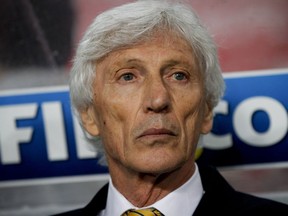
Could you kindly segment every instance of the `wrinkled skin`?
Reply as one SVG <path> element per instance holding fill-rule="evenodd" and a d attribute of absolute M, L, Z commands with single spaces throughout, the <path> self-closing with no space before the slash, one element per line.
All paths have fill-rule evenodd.
<path fill-rule="evenodd" d="M 190 178 L 194 171 L 194 154 L 200 134 L 205 134 L 209 132 L 212 126 L 212 111 L 207 102 L 205 97 L 203 76 L 198 66 L 193 51 L 185 41 L 174 35 L 163 37 L 155 35 L 152 40 L 132 47 L 114 51 L 97 63 L 97 71 L 93 87 L 94 91 L 93 105 L 87 110 L 83 111 L 81 115 L 83 124 L 87 131 L 92 135 L 100 135 L 103 142 L 111 176 L 116 188 L 125 195 L 134 185 L 139 193 L 136 200 L 130 200 L 127 194 L 126 198 L 136 205 L 141 206 L 148 204 L 153 192 L 157 188 L 158 194 L 154 195 L 153 202 L 178 187 Z M 162 186 L 155 187 L 160 181 Z M 128 187 L 126 181 L 130 182 Z"/>

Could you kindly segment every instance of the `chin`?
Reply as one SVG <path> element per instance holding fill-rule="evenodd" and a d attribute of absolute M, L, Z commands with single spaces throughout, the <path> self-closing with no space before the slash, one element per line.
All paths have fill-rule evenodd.
<path fill-rule="evenodd" d="M 149 160 L 146 160 L 142 162 L 138 160 L 138 163 L 134 164 L 134 170 L 138 171 L 140 173 L 145 173 L 150 174 L 157 175 L 165 173 L 171 172 L 180 168 L 184 164 L 186 160 L 183 159 L 181 160 L 173 158 L 162 158 L 159 156 L 160 157 L 151 158 L 150 156 Z"/>

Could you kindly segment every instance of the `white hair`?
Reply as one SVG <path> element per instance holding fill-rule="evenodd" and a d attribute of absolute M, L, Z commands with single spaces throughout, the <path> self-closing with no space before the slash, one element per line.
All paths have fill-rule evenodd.
<path fill-rule="evenodd" d="M 219 65 L 216 47 L 208 31 L 204 28 L 193 10 L 183 4 L 160 0 L 144 0 L 126 4 L 109 10 L 97 16 L 88 29 L 80 43 L 76 53 L 71 73 L 70 84 L 70 93 L 72 105 L 76 113 L 83 111 L 93 104 L 93 82 L 97 73 L 97 61 L 113 51 L 128 46 L 132 46 L 149 40 L 152 33 L 156 31 L 165 32 L 174 32 L 190 44 L 193 50 L 204 78 L 204 86 L 206 94 L 206 100 L 212 108 L 216 106 L 223 94 L 225 86 Z M 103 152 L 103 146 L 98 144 L 97 151 Z"/>

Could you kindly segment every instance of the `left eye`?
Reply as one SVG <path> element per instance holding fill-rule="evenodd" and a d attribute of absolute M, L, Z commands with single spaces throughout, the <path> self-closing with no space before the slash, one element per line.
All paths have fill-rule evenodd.
<path fill-rule="evenodd" d="M 185 74 L 181 72 L 176 72 L 178 73 L 174 73 L 173 76 L 175 79 L 180 81 L 183 80 L 187 79 L 186 75 Z"/>

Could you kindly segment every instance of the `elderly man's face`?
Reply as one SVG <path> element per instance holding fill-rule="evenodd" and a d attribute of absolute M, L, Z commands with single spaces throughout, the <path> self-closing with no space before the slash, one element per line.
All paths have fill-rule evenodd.
<path fill-rule="evenodd" d="M 97 71 L 94 83 L 94 104 L 88 111 L 82 113 L 82 118 L 85 128 L 93 135 L 100 135 L 103 141 L 110 170 L 119 168 L 123 168 L 144 173 L 162 173 L 171 171 L 178 168 L 189 161 L 193 161 L 195 148 L 200 134 L 209 132 L 212 124 L 212 114 L 206 103 L 202 76 L 194 58 L 193 51 L 185 41 L 174 36 L 164 38 L 160 36 L 149 41 L 133 47 L 116 51 L 111 53 L 97 64 Z"/>

